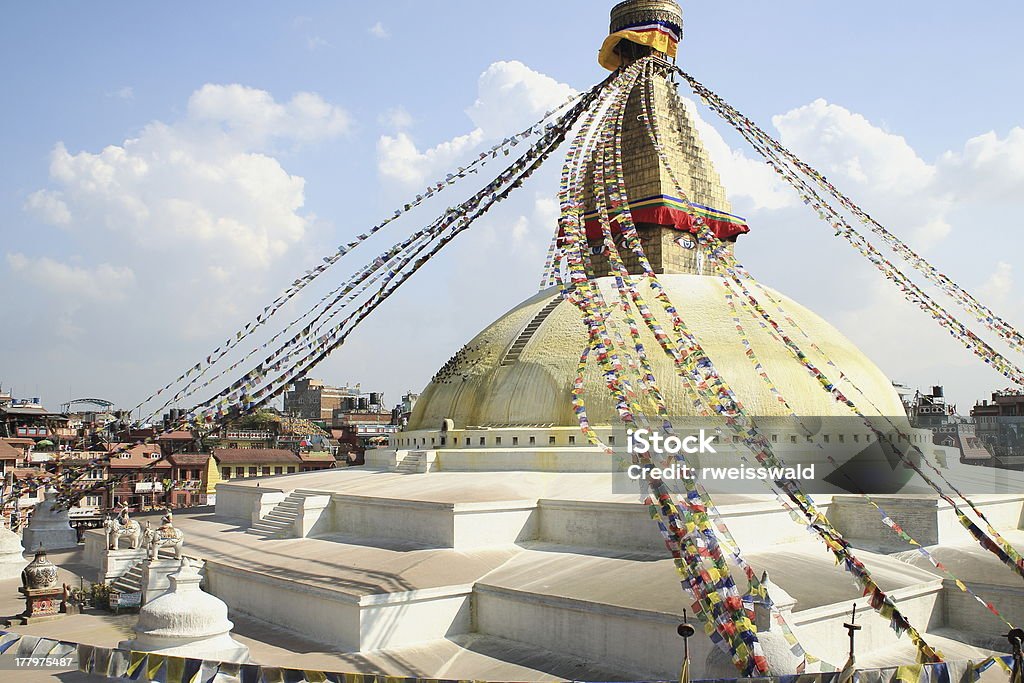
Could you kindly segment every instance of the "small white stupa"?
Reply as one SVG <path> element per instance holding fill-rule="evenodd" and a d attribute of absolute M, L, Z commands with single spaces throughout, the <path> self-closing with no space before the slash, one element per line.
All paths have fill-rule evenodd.
<path fill-rule="evenodd" d="M 58 503 L 56 490 L 52 487 L 47 487 L 44 493 L 44 500 L 36 504 L 23 538 L 23 547 L 33 553 L 41 544 L 47 551 L 74 548 L 78 545 L 77 531 L 70 526 L 68 511 L 64 506 Z"/>
<path fill-rule="evenodd" d="M 0 579 L 19 577 L 25 565 L 22 543 L 20 536 L 8 528 L 2 515 L 0 515 Z"/>
<path fill-rule="evenodd" d="M 248 662 L 249 648 L 231 638 L 232 622 L 227 619 L 227 606 L 223 601 L 201 590 L 199 571 L 183 556 L 179 568 L 169 576 L 170 590 L 140 608 L 138 621 L 134 629 L 136 636 L 134 640 L 119 643 L 121 649 L 230 662 Z"/>

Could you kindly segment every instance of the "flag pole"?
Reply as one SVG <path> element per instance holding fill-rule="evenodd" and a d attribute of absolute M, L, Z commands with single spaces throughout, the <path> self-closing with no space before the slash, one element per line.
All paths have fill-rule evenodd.
<path fill-rule="evenodd" d="M 677 634 L 684 639 L 684 658 L 681 668 L 680 679 L 680 683 L 689 683 L 690 679 L 689 666 L 689 654 L 688 641 L 690 637 L 694 635 L 695 631 L 694 627 L 688 623 L 687 609 L 683 610 L 683 620 L 677 628 Z"/>

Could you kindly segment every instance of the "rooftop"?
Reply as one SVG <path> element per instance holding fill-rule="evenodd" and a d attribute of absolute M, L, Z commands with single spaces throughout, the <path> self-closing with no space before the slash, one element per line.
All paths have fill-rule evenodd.
<path fill-rule="evenodd" d="M 220 463 L 244 463 L 284 463 L 293 464 L 301 461 L 299 457 L 292 451 L 284 449 L 215 449 L 212 456 Z"/>
<path fill-rule="evenodd" d="M 211 456 L 206 453 L 183 453 L 171 455 L 167 458 L 171 463 L 177 466 L 188 465 L 205 465 Z"/>
<path fill-rule="evenodd" d="M 169 432 L 158 437 L 158 441 L 177 441 L 181 440 L 186 441 L 190 441 L 195 439 L 195 435 L 191 431 L 177 430 L 175 431 Z"/>

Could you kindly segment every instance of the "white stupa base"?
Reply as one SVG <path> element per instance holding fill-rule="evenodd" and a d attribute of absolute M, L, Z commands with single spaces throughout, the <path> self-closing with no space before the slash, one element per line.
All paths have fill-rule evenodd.
<path fill-rule="evenodd" d="M 153 653 L 164 655 L 177 656 L 217 661 L 244 663 L 249 662 L 249 648 L 233 639 L 229 633 L 202 638 L 166 637 L 139 633 L 135 639 L 120 642 L 118 648 Z"/>
<path fill-rule="evenodd" d="M 20 576 L 21 572 L 27 564 L 22 552 L 21 538 L 15 533 L 0 525 L 0 579 L 14 578 Z"/>
<path fill-rule="evenodd" d="M 135 565 L 141 562 L 148 556 L 148 552 L 143 548 L 133 549 L 127 548 L 122 550 L 104 550 L 99 556 L 98 568 L 101 579 L 105 582 L 111 582 L 119 578 L 126 573 Z"/>
<path fill-rule="evenodd" d="M 19 577 L 22 571 L 28 563 L 22 554 L 20 552 L 0 555 L 0 580 Z"/>
<path fill-rule="evenodd" d="M 34 529 L 30 526 L 24 533 L 22 544 L 26 551 L 32 552 L 42 546 L 48 551 L 77 548 L 78 544 L 77 532 L 69 526 L 66 528 L 46 529 Z"/>

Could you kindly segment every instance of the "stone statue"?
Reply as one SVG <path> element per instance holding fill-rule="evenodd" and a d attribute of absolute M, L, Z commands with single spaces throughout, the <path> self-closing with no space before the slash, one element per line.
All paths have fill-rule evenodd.
<path fill-rule="evenodd" d="M 173 513 L 167 508 L 161 519 L 161 526 L 155 530 L 148 527 L 148 522 L 144 535 L 144 539 L 151 560 L 157 559 L 160 548 L 167 547 L 173 547 L 175 559 L 180 559 L 184 536 L 183 532 L 173 526 Z"/>
<path fill-rule="evenodd" d="M 130 519 L 127 507 L 123 507 L 116 519 L 107 518 L 104 523 L 108 550 L 117 550 L 121 537 L 129 537 L 131 549 L 138 549 L 142 538 L 142 528 L 138 522 Z"/>

